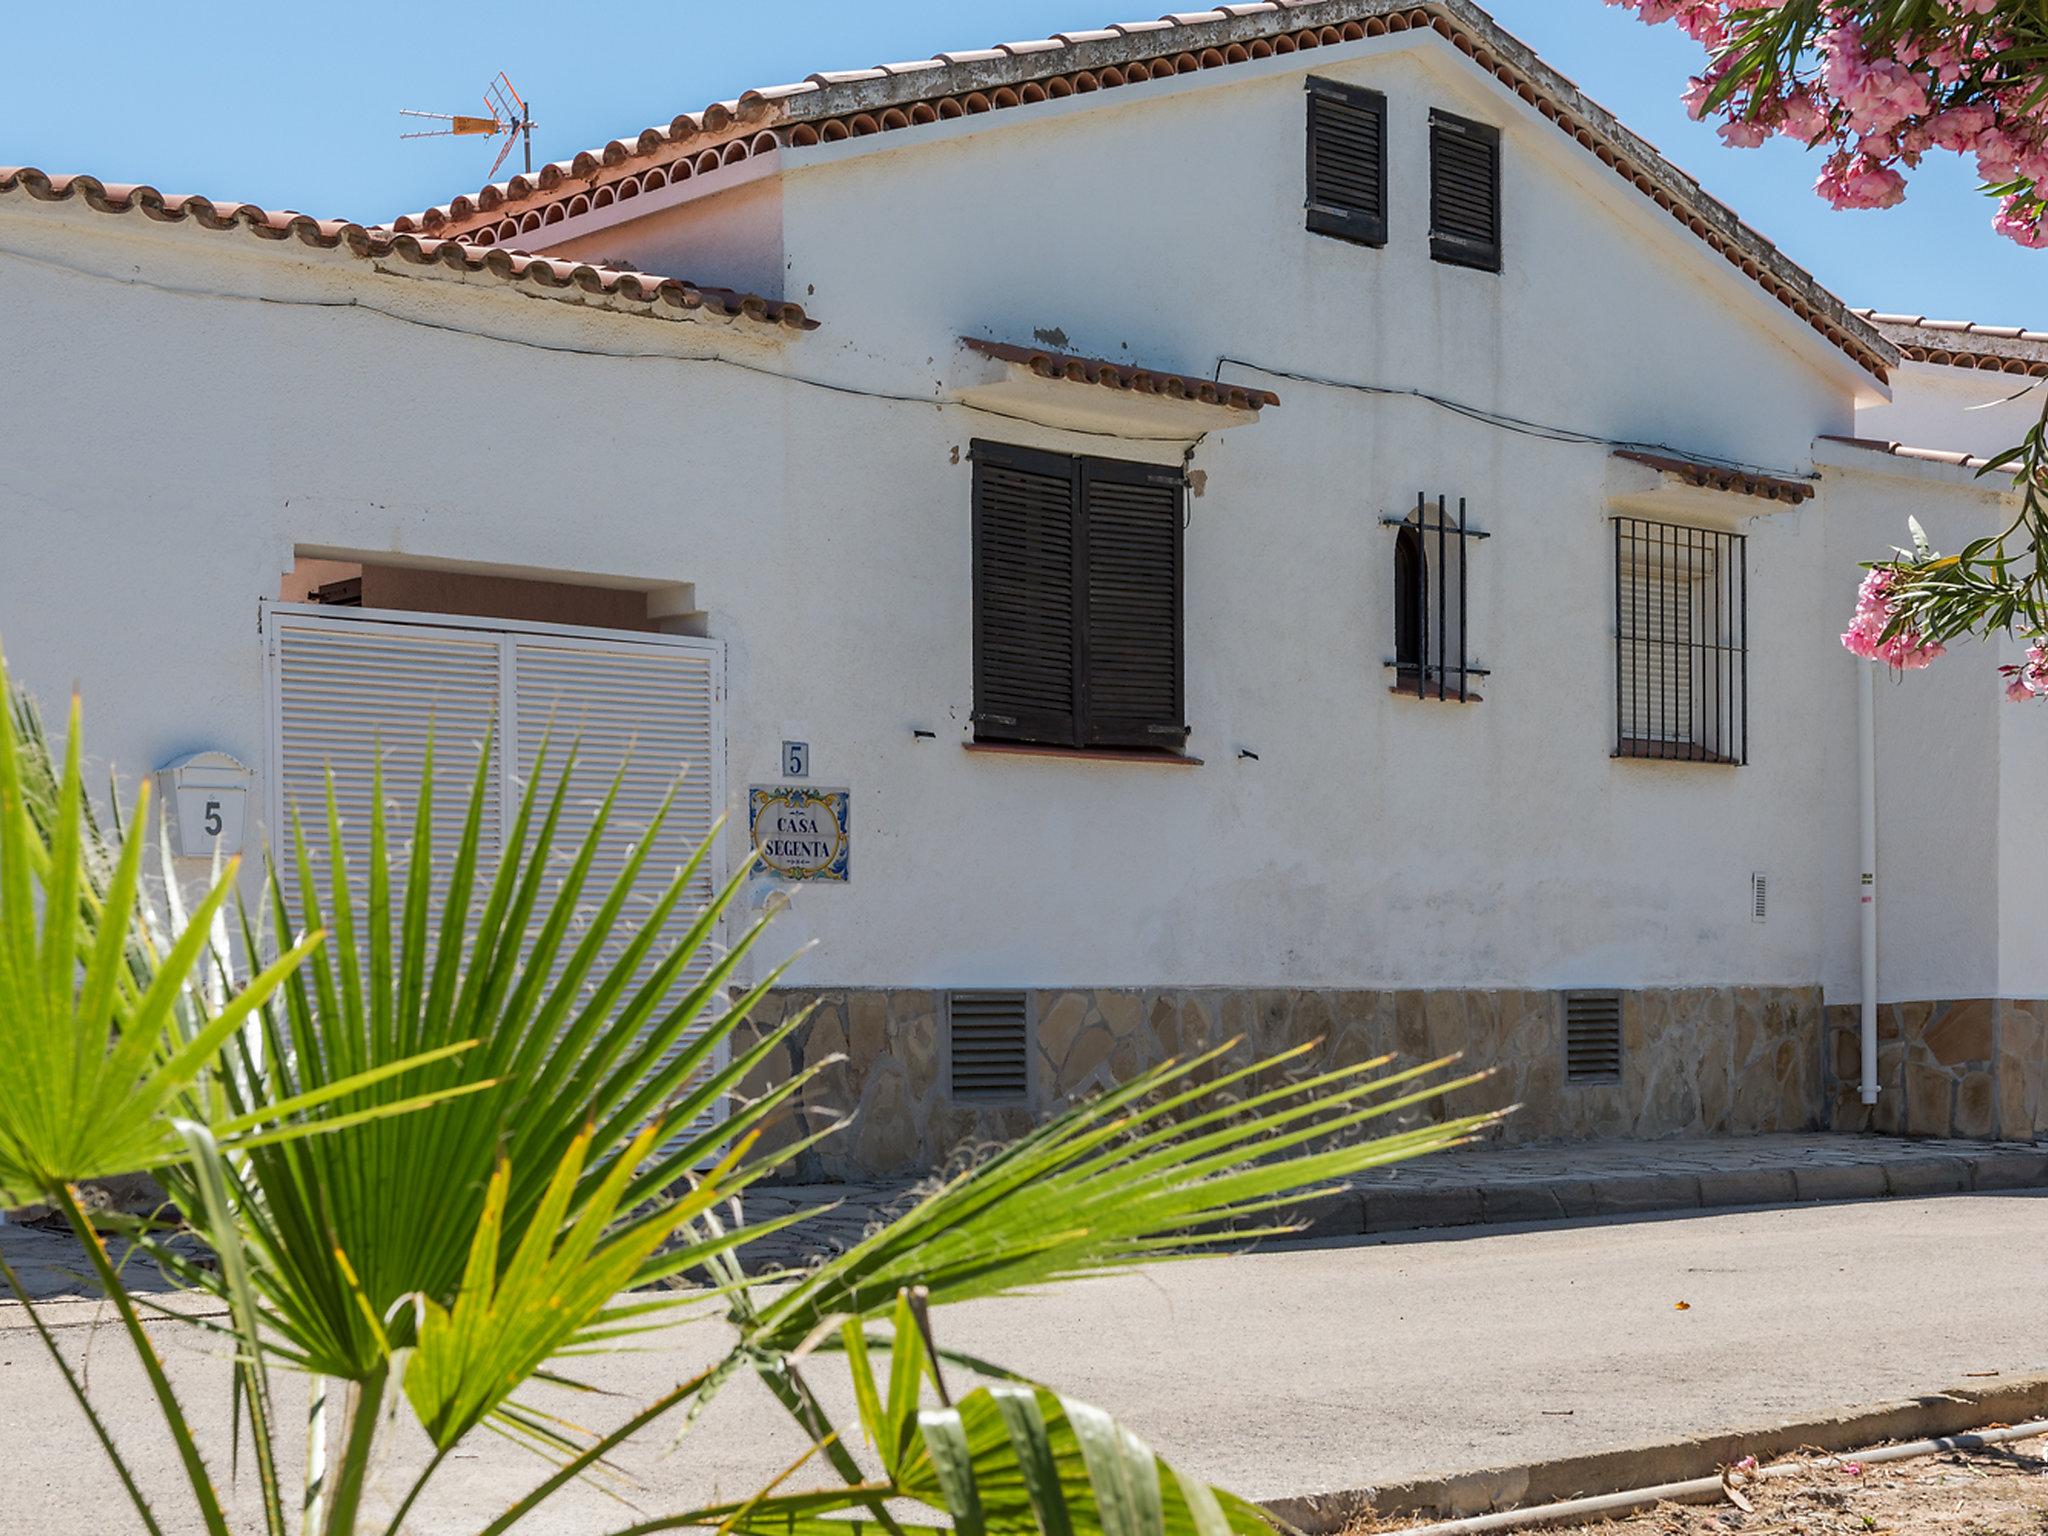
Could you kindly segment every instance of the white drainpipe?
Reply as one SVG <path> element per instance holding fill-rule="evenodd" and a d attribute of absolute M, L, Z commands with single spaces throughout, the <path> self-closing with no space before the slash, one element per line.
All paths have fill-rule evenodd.
<path fill-rule="evenodd" d="M 1877 830 L 1875 746 L 1875 662 L 1858 665 L 1858 741 L 1860 848 L 1859 894 L 1861 981 L 1861 1103 L 1875 1106 L 1879 1096 L 1877 1061 L 1878 967 Z"/>

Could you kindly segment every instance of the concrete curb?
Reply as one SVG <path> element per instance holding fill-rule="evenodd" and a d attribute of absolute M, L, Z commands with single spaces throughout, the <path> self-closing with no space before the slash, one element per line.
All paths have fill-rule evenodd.
<path fill-rule="evenodd" d="M 1864 1163 L 1567 1177 L 1462 1185 L 1417 1182 L 1409 1186 L 1377 1181 L 1327 1195 L 1290 1210 L 1285 1218 L 1302 1224 L 1301 1238 L 1344 1237 L 1487 1224 L 1540 1222 L 1669 1212 L 2048 1188 L 2048 1150 L 1999 1146 L 1977 1153 L 1930 1151 L 1924 1155 Z"/>
<path fill-rule="evenodd" d="M 1883 1443 L 1956 1435 L 1990 1425 L 2027 1421 L 2048 1413 L 2048 1376 L 2035 1376 L 1984 1388 L 1961 1388 L 1816 1419 L 1533 1464 L 1476 1471 L 1373 1488 L 1264 1501 L 1265 1510 L 1307 1536 L 1330 1536 L 1369 1516 L 1412 1515 L 1423 1518 L 1448 1519 L 1704 1477 L 1748 1455 L 1765 1462 L 1803 1449 L 1845 1453 Z"/>

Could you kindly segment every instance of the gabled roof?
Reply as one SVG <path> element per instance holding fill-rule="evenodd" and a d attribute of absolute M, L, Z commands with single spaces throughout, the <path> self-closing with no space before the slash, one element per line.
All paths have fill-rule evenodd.
<path fill-rule="evenodd" d="M 1859 314 L 1897 347 L 1902 357 L 1912 361 L 2034 377 L 2048 377 L 2048 332 L 1962 321 L 1951 321 L 1857 310 Z"/>
<path fill-rule="evenodd" d="M 874 134 L 1412 30 L 1436 32 L 1665 211 L 1860 366 L 1881 379 L 1899 357 L 1891 344 L 1773 245 L 1468 0 L 1261 0 L 903 63 L 814 75 L 796 83 L 757 89 L 540 169 L 393 222 L 392 230 L 450 236 L 481 244 L 515 243 L 571 216 L 690 178 L 705 176 L 775 150 Z"/>
<path fill-rule="evenodd" d="M 240 229 L 274 242 L 295 239 L 307 246 L 373 260 L 392 258 L 422 268 L 434 266 L 488 275 L 551 296 L 575 301 L 616 300 L 622 312 L 722 320 L 744 320 L 794 331 L 816 328 L 800 306 L 621 268 L 566 261 L 479 246 L 455 239 L 425 238 L 243 203 L 219 203 L 199 195 L 165 195 L 146 185 L 106 184 L 88 175 L 50 175 L 32 167 L 0 167 L 0 198 L 25 196 L 44 203 L 79 199 L 95 211 L 167 224 L 189 222 L 216 232 Z"/>

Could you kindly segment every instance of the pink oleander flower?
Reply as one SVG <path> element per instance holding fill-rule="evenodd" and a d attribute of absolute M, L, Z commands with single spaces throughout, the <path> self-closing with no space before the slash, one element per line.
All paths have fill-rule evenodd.
<path fill-rule="evenodd" d="M 2027 702 L 2048 697 L 2048 643 L 2037 643 L 2029 647 L 2026 660 L 2022 664 L 2002 666 L 1999 670 L 2007 679 L 2006 697 L 2013 702 Z"/>
<path fill-rule="evenodd" d="M 2009 199 L 1994 220 L 1994 228 L 2001 234 L 2028 248 L 2037 249 L 2048 248 L 2048 219 L 2044 219 L 2044 207 L 2036 205 L 2029 209 L 2019 206 L 2017 199 Z"/>
<path fill-rule="evenodd" d="M 1897 580 L 1897 573 L 1884 567 L 1869 572 L 1861 585 L 1855 610 L 1849 628 L 1841 637 L 1843 646 L 1861 659 L 1882 662 L 1898 671 L 1925 668 L 1945 653 L 1945 646 L 1928 641 L 1908 626 L 1887 639 L 1884 634 L 1893 621 L 1889 593 Z"/>
<path fill-rule="evenodd" d="M 1895 206 L 1904 199 L 1906 191 L 1905 179 L 1899 172 L 1868 156 L 1839 153 L 1827 161 L 1816 184 L 1817 190 L 1837 209 L 1869 209 Z"/>
<path fill-rule="evenodd" d="M 1873 40 L 1862 14 L 1871 7 L 1824 0 L 1816 22 L 1799 29 L 1804 48 L 1785 76 L 1764 84 L 1744 60 L 1761 15 L 1786 10 L 1791 0 L 1607 0 L 1650 24 L 1673 23 L 1704 47 L 1708 66 L 1690 81 L 1682 99 L 1695 120 L 1715 119 L 1722 142 L 1734 147 L 1756 147 L 1775 132 L 1830 153 L 1815 190 L 1837 208 L 1886 208 L 1905 198 L 1907 174 L 1935 149 L 1974 157 L 1979 177 L 1990 188 L 2016 183 L 1993 221 L 1997 232 L 2027 247 L 2048 247 L 2040 203 L 2048 193 L 2048 96 L 2036 96 L 2016 52 L 2021 42 L 1999 16 L 2000 0 L 1953 0 L 1920 10 L 1923 20 L 1895 29 L 1881 44 Z M 1739 69 L 1738 87 L 1709 107 L 1716 86 Z"/>

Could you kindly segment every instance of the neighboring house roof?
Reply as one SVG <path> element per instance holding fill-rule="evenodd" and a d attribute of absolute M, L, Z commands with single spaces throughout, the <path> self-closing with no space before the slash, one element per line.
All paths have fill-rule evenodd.
<path fill-rule="evenodd" d="M 1039 377 L 1089 384 L 1127 392 L 1185 400 L 1255 413 L 1265 406 L 1279 406 L 1279 396 L 1271 391 L 1216 382 L 1205 378 L 1161 372 L 1129 364 L 963 336 L 962 344 L 979 355 L 1025 367 Z"/>
<path fill-rule="evenodd" d="M 294 239 L 311 248 L 342 251 L 365 260 L 394 258 L 418 267 L 438 266 L 486 274 L 553 297 L 579 301 L 591 296 L 622 301 L 622 312 L 748 321 L 795 331 L 816 328 L 800 306 L 640 272 L 480 247 L 452 239 L 424 238 L 247 204 L 218 203 L 198 195 L 165 195 L 148 186 L 108 184 L 86 175 L 50 175 L 34 168 L 0 166 L 0 198 L 23 195 L 44 203 L 79 199 L 99 213 L 140 216 L 156 223 L 193 223 L 210 230 L 243 229 L 258 237 L 276 241 Z"/>
<path fill-rule="evenodd" d="M 963 52 L 863 70 L 814 74 L 802 82 L 754 90 L 581 154 L 394 222 L 390 227 L 504 245 L 589 209 L 604 207 L 687 178 L 705 176 L 778 148 L 858 137 L 1416 29 L 1434 31 L 1621 176 L 1857 363 L 1881 379 L 1898 358 L 1891 344 L 1756 231 L 1468 0 L 1264 0 Z"/>
<path fill-rule="evenodd" d="M 1855 312 L 1872 323 L 1908 360 L 2034 377 L 2048 377 L 2048 332 L 2031 331 L 2018 327 L 1987 326 L 1976 322 L 1940 320 L 1859 310 Z"/>
<path fill-rule="evenodd" d="M 1822 434 L 1822 440 L 1862 450 L 1887 454 L 1894 457 L 1976 470 L 1987 467 L 1989 459 L 1964 452 L 1907 446 L 1896 441 L 1829 434 Z"/>
<path fill-rule="evenodd" d="M 1817 487 L 1814 483 L 1676 455 L 1629 449 L 1617 449 L 1613 457 L 1644 465 L 1680 479 L 1694 486 L 1798 505 L 1815 496 Z"/>

